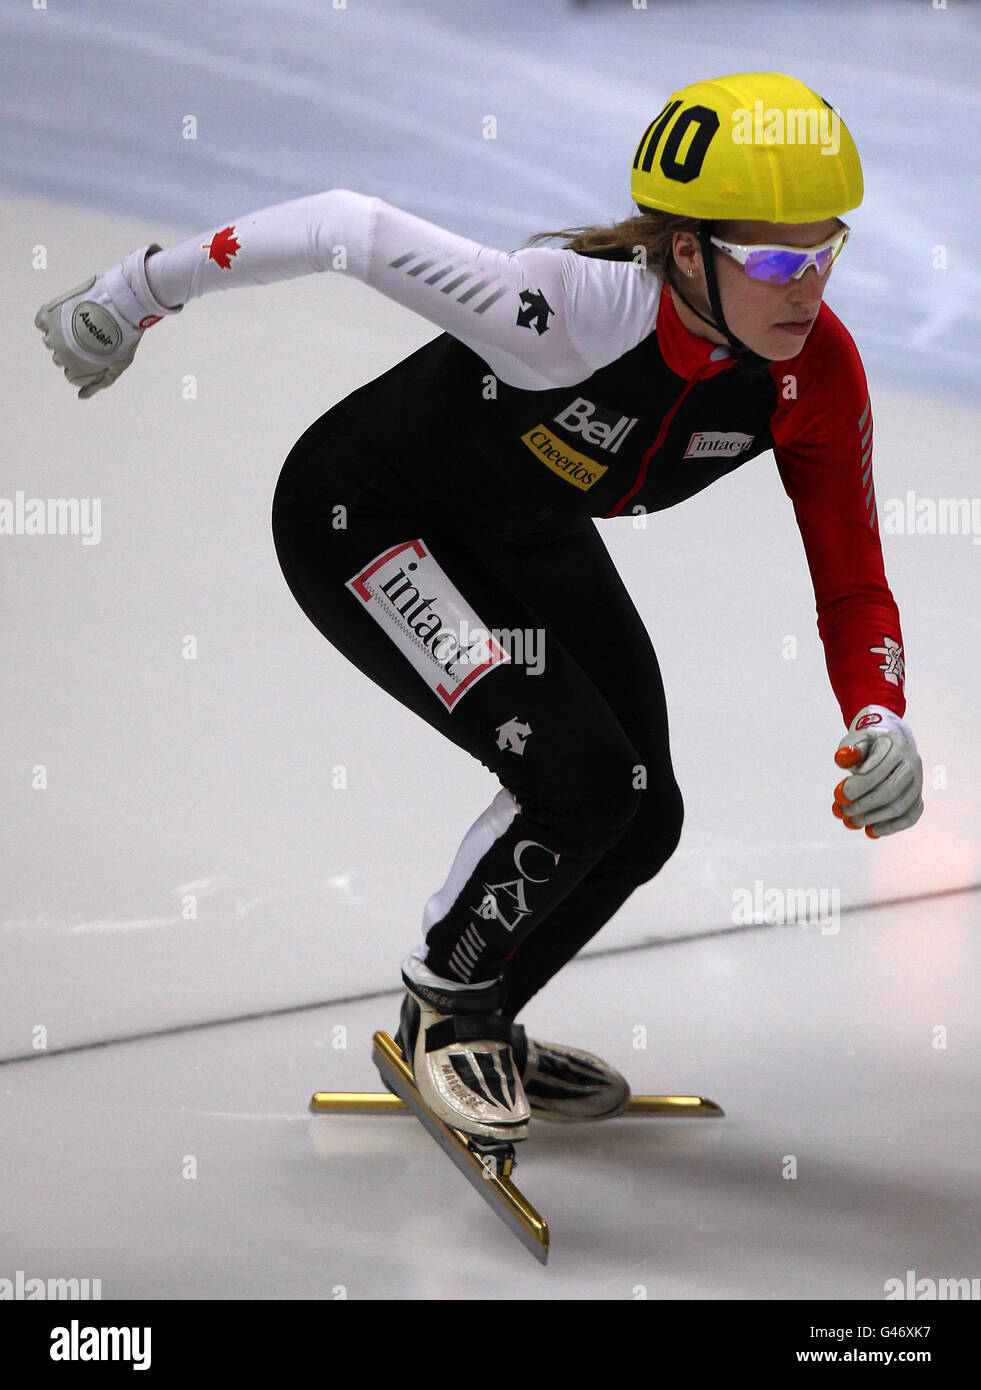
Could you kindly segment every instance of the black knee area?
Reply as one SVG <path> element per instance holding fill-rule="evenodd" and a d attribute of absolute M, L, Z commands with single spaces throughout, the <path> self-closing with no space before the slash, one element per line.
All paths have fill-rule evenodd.
<path fill-rule="evenodd" d="M 645 791 L 637 813 L 611 852 L 618 870 L 636 886 L 653 879 L 675 852 L 680 842 L 684 818 L 684 803 L 680 788 L 673 781 L 668 787 L 660 786 Z"/>
<path fill-rule="evenodd" d="M 571 751 L 549 781 L 547 798 L 516 792 L 523 811 L 548 828 L 557 843 L 567 850 L 585 854 L 605 852 L 623 836 L 642 804 L 643 792 L 636 786 L 639 757 L 627 738 L 622 737 L 598 742 L 584 742 L 579 750 Z"/>

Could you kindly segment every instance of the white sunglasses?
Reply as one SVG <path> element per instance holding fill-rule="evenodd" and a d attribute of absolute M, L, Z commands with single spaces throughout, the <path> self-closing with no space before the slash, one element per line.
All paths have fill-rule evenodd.
<path fill-rule="evenodd" d="M 814 265 L 819 276 L 825 275 L 842 251 L 851 229 L 842 222 L 840 229 L 826 241 L 815 247 L 800 248 L 778 245 L 748 245 L 726 242 L 714 236 L 710 237 L 710 242 L 740 264 L 749 278 L 772 283 L 784 284 L 803 275 L 809 266 Z"/>

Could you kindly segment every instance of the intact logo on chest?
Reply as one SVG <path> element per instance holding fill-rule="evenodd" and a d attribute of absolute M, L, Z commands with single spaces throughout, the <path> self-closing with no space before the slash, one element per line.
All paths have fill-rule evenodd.
<path fill-rule="evenodd" d="M 735 456 L 750 447 L 756 437 L 740 432 L 700 431 L 692 434 L 684 453 L 683 458 L 722 457 Z"/>

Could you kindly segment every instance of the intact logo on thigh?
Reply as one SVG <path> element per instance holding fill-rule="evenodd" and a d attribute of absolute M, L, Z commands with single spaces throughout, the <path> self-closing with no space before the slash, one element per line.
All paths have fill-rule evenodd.
<path fill-rule="evenodd" d="M 360 573 L 348 580 L 346 586 L 367 609 L 449 711 L 494 666 L 511 660 L 428 550 L 423 540 L 416 539 L 399 544 L 375 557 Z"/>

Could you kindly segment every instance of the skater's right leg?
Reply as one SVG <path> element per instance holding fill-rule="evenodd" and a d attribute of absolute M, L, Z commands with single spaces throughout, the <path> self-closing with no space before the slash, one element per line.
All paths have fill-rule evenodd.
<path fill-rule="evenodd" d="M 287 465 L 274 504 L 274 532 L 280 561 L 295 597 L 322 633 L 369 677 L 496 773 L 505 787 L 464 840 L 445 886 L 428 906 L 424 941 L 406 963 L 407 982 L 421 1002 L 423 985 L 441 989 L 440 1002 L 424 1001 L 443 1020 L 467 1016 L 469 987 L 495 984 L 515 946 L 544 919 L 623 833 L 636 811 L 638 797 L 632 783 L 638 754 L 604 697 L 520 595 L 513 592 L 463 541 L 423 519 L 371 516 L 347 506 L 345 527 L 335 529 L 332 499 L 308 488 Z M 445 655 L 461 628 L 522 635 L 536 646 L 537 674 L 515 659 L 473 667 L 459 685 L 447 680 Z M 441 1058 L 435 1045 L 424 1055 L 445 1078 L 462 1070 L 453 1060 L 462 1044 L 446 1031 L 433 1037 L 451 1051 Z M 495 1093 L 476 1053 L 467 1063 L 484 1098 Z M 508 1046 L 490 1036 L 485 1052 L 503 1056 Z M 522 1098 L 515 1094 L 506 1125 L 520 1115 Z"/>
<path fill-rule="evenodd" d="M 423 519 L 365 516 L 349 507 L 345 529 L 332 530 L 330 503 L 313 508 L 304 497 L 286 502 L 277 490 L 275 536 L 281 565 L 297 600 L 322 633 L 365 674 L 497 775 L 504 787 L 466 835 L 445 884 L 426 907 L 422 961 L 436 976 L 461 986 L 495 980 L 515 948 L 623 834 L 637 810 L 640 794 L 634 785 L 638 753 L 605 698 L 523 597 L 513 592 L 465 542 Z M 455 689 L 430 654 L 438 642 L 445 653 L 459 629 L 534 643 L 536 674 L 529 673 L 527 660 L 497 660 L 472 669 Z M 437 634 L 427 649 L 419 634 Z M 397 572 L 389 582 L 376 582 L 390 570 Z M 373 567 L 375 578 L 360 582 Z"/>

